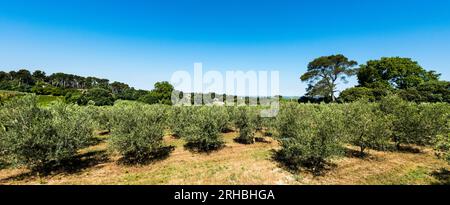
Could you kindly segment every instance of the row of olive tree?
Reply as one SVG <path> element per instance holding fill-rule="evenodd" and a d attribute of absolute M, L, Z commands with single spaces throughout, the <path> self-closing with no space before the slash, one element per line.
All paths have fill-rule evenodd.
<path fill-rule="evenodd" d="M 214 106 L 173 106 L 170 113 L 169 126 L 174 136 L 184 139 L 186 143 L 185 147 L 194 151 L 207 152 L 219 149 L 225 144 L 220 133 L 233 129 L 236 115 L 235 109 L 230 109 L 230 107 Z"/>
<path fill-rule="evenodd" d="M 185 147 L 195 151 L 208 152 L 223 147 L 224 143 L 221 133 L 234 128 L 240 132 L 235 141 L 248 144 L 255 142 L 255 132 L 259 129 L 271 130 L 280 142 L 281 148 L 277 154 L 279 160 L 294 168 L 301 166 L 311 167 L 314 171 L 322 167 L 330 158 L 343 154 L 345 144 L 350 143 L 360 148 L 361 157 L 368 148 L 382 150 L 387 149 L 392 143 L 398 148 L 405 144 L 435 145 L 441 156 L 448 158 L 448 143 L 450 105 L 445 103 L 427 104 L 415 104 L 403 101 L 397 97 L 386 97 L 379 103 L 370 103 L 363 101 L 347 104 L 306 104 L 284 103 L 274 123 L 273 119 L 262 119 L 257 117 L 258 109 L 247 107 L 193 106 L 185 107 L 154 105 L 122 101 L 111 107 L 80 106 L 57 103 L 44 107 L 39 107 L 34 96 L 24 96 L 6 102 L 0 109 L 0 152 L 1 160 L 16 165 L 24 165 L 35 170 L 44 170 L 71 160 L 79 150 L 88 146 L 94 141 L 93 128 L 110 132 L 109 147 L 112 152 L 117 153 L 127 162 L 141 162 L 169 155 L 172 148 L 165 146 L 163 138 L 168 127 L 177 136 L 186 141 Z"/>
<path fill-rule="evenodd" d="M 255 133 L 268 126 L 269 123 L 265 123 L 264 119 L 259 116 L 259 107 L 239 106 L 205 106 L 201 107 L 195 106 L 175 106 L 171 108 L 171 114 L 169 118 L 169 126 L 174 136 L 185 139 L 188 143 L 188 147 L 195 147 L 203 151 L 213 150 L 221 147 L 223 143 L 219 134 L 234 130 L 239 132 L 239 134 L 235 139 L 235 141 L 243 144 L 251 144 L 255 142 Z"/>
<path fill-rule="evenodd" d="M 404 145 L 414 144 L 419 145 L 430 145 L 441 144 L 441 150 L 445 150 L 446 141 L 438 140 L 444 138 L 439 136 L 446 136 L 450 131 L 449 123 L 450 115 L 450 105 L 446 103 L 424 104 L 417 104 L 406 102 L 395 96 L 385 97 L 380 103 L 370 103 L 363 101 L 347 104 L 323 104 L 319 105 L 290 103 L 283 105 L 277 119 L 277 138 L 280 142 L 282 147 L 277 154 L 277 158 L 289 166 L 295 168 L 302 166 L 310 167 L 316 169 L 326 164 L 327 160 L 342 153 L 343 145 L 349 143 L 359 147 L 360 151 L 360 156 L 364 156 L 365 152 L 368 148 L 380 150 L 385 150 L 393 145 L 399 150 Z"/>
<path fill-rule="evenodd" d="M 58 102 L 46 108 L 39 107 L 35 96 L 27 95 L 23 97 L 15 98 L 6 102 L 0 109 L 0 156 L 9 163 L 16 166 L 25 166 L 33 170 L 49 170 L 55 166 L 62 165 L 69 161 L 76 155 L 79 150 L 88 146 L 93 142 L 93 128 L 89 114 L 83 108 L 73 105 L 69 105 Z"/>
<path fill-rule="evenodd" d="M 72 164 L 73 160 L 78 156 L 80 150 L 89 146 L 96 142 L 93 130 L 104 130 L 111 133 L 108 144 L 111 152 L 120 154 L 125 162 L 144 162 L 148 160 L 166 156 L 170 153 L 171 148 L 164 145 L 163 141 L 164 131 L 167 126 L 168 107 L 161 105 L 147 105 L 140 103 L 119 102 L 113 107 L 103 107 L 89 106 L 85 107 L 57 102 L 45 107 L 40 107 L 37 102 L 36 96 L 32 95 L 12 99 L 0 107 L 0 161 L 13 166 L 24 166 L 35 171 L 50 171 L 56 167 L 65 167 Z"/>
<path fill-rule="evenodd" d="M 0 144 L 1 160 L 17 166 L 24 165 L 30 169 L 42 171 L 49 170 L 58 165 L 63 165 L 76 157 L 79 150 L 85 148 L 95 142 L 94 130 L 110 134 L 108 141 L 109 151 L 121 155 L 124 162 L 139 163 L 166 156 L 171 152 L 172 148 L 165 145 L 163 139 L 166 129 L 170 128 L 179 137 L 183 138 L 186 142 L 185 147 L 194 151 L 207 152 L 223 148 L 224 142 L 221 133 L 236 128 L 240 130 L 238 141 L 244 143 L 254 143 L 254 116 L 255 111 L 247 108 L 227 107 L 183 107 L 159 105 L 149 105 L 142 103 L 123 101 L 119 101 L 113 107 L 80 106 L 58 102 L 44 107 L 39 106 L 35 96 L 31 95 L 26 96 L 12 99 L 2 106 L 0 112 Z"/>

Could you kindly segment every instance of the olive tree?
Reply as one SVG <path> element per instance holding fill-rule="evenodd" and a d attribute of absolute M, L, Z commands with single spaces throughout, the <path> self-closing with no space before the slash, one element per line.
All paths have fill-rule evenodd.
<path fill-rule="evenodd" d="M 345 113 L 346 121 L 345 119 L 346 132 L 350 143 L 360 148 L 360 157 L 364 156 L 366 148 L 384 149 L 388 146 L 390 137 L 391 136 L 392 122 L 391 117 L 385 115 L 379 111 L 377 104 L 368 103 L 364 101 L 359 101 L 354 103 L 346 105 Z"/>
<path fill-rule="evenodd" d="M 170 111 L 169 113 L 169 117 L 168 122 L 169 120 L 169 126 L 171 130 L 173 135 L 176 137 L 181 138 L 185 137 L 187 133 L 185 133 L 187 127 L 190 125 L 193 114 L 194 108 L 189 106 L 173 106 Z"/>
<path fill-rule="evenodd" d="M 93 129 L 91 125 L 89 116 L 78 106 L 64 104 L 60 102 L 56 103 L 44 108 L 38 106 L 36 96 L 28 95 L 23 97 L 14 99 L 5 103 L 0 112 L 0 127 L 1 131 L 0 142 L 2 155 L 6 155 L 13 165 L 23 165 L 33 170 L 41 171 L 45 171 L 52 168 L 57 165 L 62 165 L 76 155 L 79 149 L 85 148 L 92 142 L 93 134 Z"/>
<path fill-rule="evenodd" d="M 221 116 L 221 120 L 219 122 L 219 128 L 221 132 L 226 132 L 232 129 L 233 122 L 230 116 L 226 107 L 222 106 L 213 106 L 213 110 L 214 108 L 217 113 L 218 111 L 218 115 Z"/>
<path fill-rule="evenodd" d="M 396 145 L 399 150 L 402 144 L 431 145 L 437 135 L 449 133 L 447 123 L 449 119 L 450 108 L 447 103 L 425 104 L 420 105 L 404 101 L 397 96 L 386 96 L 380 103 L 380 108 L 384 113 L 393 117 L 393 130 L 392 139 L 396 144 Z"/>
<path fill-rule="evenodd" d="M 191 116 L 191 122 L 183 129 L 184 137 L 186 141 L 185 147 L 194 151 L 205 152 L 209 152 L 223 147 L 224 143 L 221 134 L 221 122 L 223 117 L 221 112 L 216 112 L 214 107 L 209 107 L 205 106 L 203 107 L 194 107 L 194 115 Z"/>
<path fill-rule="evenodd" d="M 281 147 L 277 154 L 277 159 L 284 163 L 290 167 L 296 169 L 300 166 L 305 166 L 315 171 L 319 171 L 327 161 L 332 157 L 342 154 L 343 130 L 343 111 L 330 106 L 322 105 L 317 106 L 311 105 L 299 105 L 295 103 L 287 103 L 281 107 L 281 111 L 277 117 L 277 139 L 280 141 Z"/>
<path fill-rule="evenodd" d="M 234 140 L 240 143 L 246 144 L 250 144 L 254 143 L 255 131 L 255 123 L 256 113 L 252 110 L 246 107 L 240 107 L 238 113 L 238 120 L 236 121 L 236 125 L 239 130 L 239 136 Z"/>
<path fill-rule="evenodd" d="M 168 154 L 163 142 L 164 131 L 165 114 L 160 105 L 142 105 L 137 103 L 131 105 L 127 104 L 115 106 L 112 112 L 114 116 L 114 125 L 112 129 L 110 141 L 110 149 L 120 154 L 126 162 L 137 163 L 145 162 L 148 160 L 157 158 Z"/>
<path fill-rule="evenodd" d="M 436 151 L 436 155 L 440 158 L 445 160 L 450 163 L 450 134 L 446 134 L 448 135 L 438 135 L 437 139 L 436 137 L 435 145 L 434 147 Z"/>

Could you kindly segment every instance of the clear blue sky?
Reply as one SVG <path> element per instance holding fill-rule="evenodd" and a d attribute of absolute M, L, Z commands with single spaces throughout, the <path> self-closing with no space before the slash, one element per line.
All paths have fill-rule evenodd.
<path fill-rule="evenodd" d="M 230 69 L 253 70 L 280 70 L 281 94 L 298 96 L 304 94 L 306 85 L 299 81 L 299 77 L 305 70 L 308 62 L 319 56 L 341 53 L 361 63 L 384 56 L 395 56 L 410 57 L 420 62 L 423 67 L 441 72 L 443 80 L 450 80 L 450 1 L 446 0 L 360 0 L 256 1 L 230 0 L 215 1 L 185 0 L 145 1 L 89 0 L 58 1 L 40 0 L 0 0 L 0 70 L 26 68 L 32 70 L 41 69 L 49 73 L 60 72 L 102 77 L 127 83 L 138 88 L 151 89 L 156 81 L 169 80 L 172 72 L 182 69 L 193 69 L 193 62 L 202 62 L 205 70 L 226 70 Z M 341 87 L 352 86 L 355 82 L 354 78 L 350 83 Z"/>

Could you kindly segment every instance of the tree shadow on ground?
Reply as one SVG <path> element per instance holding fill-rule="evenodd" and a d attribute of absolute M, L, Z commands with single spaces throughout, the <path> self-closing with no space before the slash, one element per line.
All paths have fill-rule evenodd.
<path fill-rule="evenodd" d="M 372 147 L 369 149 L 382 152 L 395 152 L 404 153 L 419 154 L 423 154 L 424 152 L 421 146 L 411 144 L 407 145 L 407 144 L 397 146 L 395 144 L 391 144 L 381 147 Z"/>
<path fill-rule="evenodd" d="M 106 141 L 106 139 L 98 138 L 93 138 L 93 140 L 92 138 L 88 144 L 88 147 L 93 146 L 99 145 L 101 143 Z"/>
<path fill-rule="evenodd" d="M 364 159 L 369 157 L 371 155 L 367 153 L 366 152 L 362 153 L 359 151 L 353 149 L 347 148 L 343 148 L 345 149 L 344 152 L 346 157 L 351 158 L 357 158 Z"/>
<path fill-rule="evenodd" d="M 390 145 L 383 148 L 372 148 L 373 150 L 382 151 L 396 152 L 405 153 L 420 154 L 424 153 L 422 149 L 419 146 L 415 145 L 401 145 L 397 146 L 393 145 Z"/>
<path fill-rule="evenodd" d="M 235 131 L 235 130 L 231 128 L 223 128 L 225 129 L 221 130 L 221 133 L 225 134 L 230 133 L 236 132 Z"/>
<path fill-rule="evenodd" d="M 160 148 L 156 151 L 148 154 L 142 157 L 137 158 L 135 157 L 129 156 L 125 156 L 119 159 L 117 163 L 121 165 L 129 166 L 140 165 L 146 165 L 161 161 L 169 157 L 171 152 L 175 150 L 175 146 L 166 146 Z"/>
<path fill-rule="evenodd" d="M 403 145 L 399 146 L 396 150 L 396 151 L 406 153 L 420 154 L 423 153 L 421 149 L 417 147 L 410 145 Z"/>
<path fill-rule="evenodd" d="M 271 144 L 272 142 L 268 140 L 263 137 L 255 137 L 255 142 L 260 143 L 262 143 Z"/>
<path fill-rule="evenodd" d="M 432 172 L 431 175 L 432 176 L 439 181 L 439 182 L 432 184 L 435 185 L 450 185 L 450 171 L 445 168 L 441 168 L 441 169 Z"/>
<path fill-rule="evenodd" d="M 184 145 L 184 147 L 185 149 L 191 152 L 199 154 L 210 154 L 214 152 L 216 152 L 222 149 L 226 146 L 224 142 L 210 143 L 207 145 L 203 143 L 199 143 L 189 142 Z"/>
<path fill-rule="evenodd" d="M 0 159 L 0 170 L 3 169 L 7 168 L 9 165 L 7 162 Z"/>
<path fill-rule="evenodd" d="M 237 137 L 232 140 L 235 142 L 241 144 L 247 145 L 254 144 L 255 142 L 255 140 L 253 139 L 246 140 L 244 139 L 239 138 L 241 137 Z"/>
<path fill-rule="evenodd" d="M 177 140 L 181 139 L 181 136 L 178 135 L 174 133 L 169 135 L 171 139 L 173 139 Z"/>
<path fill-rule="evenodd" d="M 107 141 L 107 137 L 106 139 L 104 136 L 106 136 L 106 135 L 103 136 L 104 135 L 97 134 L 104 137 L 98 137 L 94 137 L 90 139 L 87 145 L 87 147 L 96 146 Z"/>
<path fill-rule="evenodd" d="M 363 153 L 362 153 L 358 150 L 346 147 L 344 147 L 344 156 L 348 158 L 357 158 L 363 160 L 373 160 L 378 161 L 381 159 L 376 156 L 372 154 L 371 154 L 369 150 L 367 150 Z"/>
<path fill-rule="evenodd" d="M 272 160 L 273 160 L 278 163 L 278 167 L 282 168 L 288 171 L 293 174 L 298 174 L 303 171 L 305 171 L 311 174 L 315 177 L 325 176 L 326 174 L 337 167 L 336 163 L 331 163 L 327 161 L 320 159 L 314 159 L 312 158 L 304 160 L 294 160 L 288 159 L 285 157 L 283 155 L 279 150 L 271 150 L 272 152 Z"/>
<path fill-rule="evenodd" d="M 109 160 L 107 153 L 103 150 L 99 150 L 97 151 L 93 151 L 82 154 L 77 155 L 73 158 L 62 161 L 57 164 L 53 163 L 49 163 L 42 168 L 38 170 L 33 170 L 9 177 L 4 179 L 0 179 L 0 183 L 11 181 L 18 181 L 23 180 L 37 176 L 50 176 L 59 174 L 63 173 L 68 174 L 72 174 L 80 172 L 85 169 L 95 166 L 102 163 L 108 162 Z"/>
<path fill-rule="evenodd" d="M 263 136 L 269 137 L 273 137 L 275 135 L 271 132 L 265 131 L 264 133 L 263 131 Z"/>
<path fill-rule="evenodd" d="M 101 130 L 103 131 L 98 131 L 97 135 L 101 136 L 105 136 L 110 134 L 110 131 L 108 130 Z"/>

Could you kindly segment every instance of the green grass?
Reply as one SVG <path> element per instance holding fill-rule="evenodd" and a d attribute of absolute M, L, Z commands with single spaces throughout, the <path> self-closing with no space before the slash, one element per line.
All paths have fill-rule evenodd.
<path fill-rule="evenodd" d="M 44 106 L 46 106 L 56 101 L 64 101 L 64 97 L 62 96 L 41 95 L 37 95 L 37 97 L 39 105 Z M 2 102 L 14 97 L 19 96 L 21 96 L 29 94 L 30 93 L 25 93 L 14 91 L 0 90 L 0 102 Z"/>
<path fill-rule="evenodd" d="M 0 103 L 16 96 L 26 95 L 24 94 L 26 93 L 23 93 L 15 91 L 0 90 Z"/>
<path fill-rule="evenodd" d="M 5 95 L 8 94 L 17 94 L 21 92 L 16 91 L 1 90 L 0 91 L 0 95 L 5 94 Z"/>
<path fill-rule="evenodd" d="M 375 175 L 369 178 L 366 183 L 369 184 L 392 185 L 409 185 L 418 184 L 416 185 L 425 184 L 430 184 L 437 183 L 437 180 L 431 176 L 428 169 L 424 167 L 419 166 L 408 170 L 397 169 L 387 172 L 381 174 Z"/>
<path fill-rule="evenodd" d="M 307 171 L 302 171 L 295 173 L 286 170 L 273 160 L 273 151 L 280 148 L 276 141 L 268 139 L 267 143 L 261 142 L 250 145 L 243 145 L 232 141 L 238 133 L 230 133 L 222 134 L 227 145 L 220 150 L 209 154 L 193 153 L 184 148 L 185 140 L 173 138 L 168 130 L 164 139 L 166 145 L 177 147 L 168 157 L 161 160 L 152 161 L 148 164 L 130 166 L 118 163 L 119 156 L 108 152 L 108 141 L 109 135 L 97 135 L 98 143 L 80 151 L 79 155 L 86 156 L 82 159 L 88 165 L 75 173 L 57 173 L 46 176 L 32 175 L 24 177 L 17 177 L 29 171 L 12 167 L 5 167 L 1 170 L 1 155 L 0 159 L 0 182 L 6 184 L 134 184 L 138 185 L 145 184 L 188 184 L 192 185 L 201 184 L 213 185 L 260 184 L 332 184 L 389 185 L 415 185 L 438 184 L 449 184 L 450 166 L 443 160 L 437 158 L 431 150 L 420 154 L 414 153 L 384 152 L 371 150 L 369 158 L 362 159 L 351 156 L 345 156 L 334 161 L 336 164 L 322 176 L 316 176 Z"/>
<path fill-rule="evenodd" d="M 64 97 L 60 96 L 55 96 L 43 95 L 39 95 L 37 96 L 38 102 L 38 104 L 42 106 L 47 106 L 53 102 L 60 101 L 64 101 Z"/>

